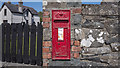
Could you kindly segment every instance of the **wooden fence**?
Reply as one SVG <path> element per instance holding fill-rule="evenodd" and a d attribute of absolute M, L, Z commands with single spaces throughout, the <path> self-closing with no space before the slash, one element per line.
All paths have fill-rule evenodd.
<path fill-rule="evenodd" d="M 7 23 L 3 23 L 2 26 L 2 61 L 17 63 L 22 63 L 36 65 L 34 64 L 41 65 L 42 65 L 42 46 L 43 32 L 43 28 L 41 24 L 39 22 L 37 26 L 33 23 L 30 27 L 28 24 L 21 23 L 17 24 L 13 23 L 11 25 Z"/>

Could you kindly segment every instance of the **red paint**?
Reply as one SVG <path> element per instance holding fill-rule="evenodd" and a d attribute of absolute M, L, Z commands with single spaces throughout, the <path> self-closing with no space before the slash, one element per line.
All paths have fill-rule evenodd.
<path fill-rule="evenodd" d="M 52 59 L 55 60 L 69 60 L 70 58 L 70 41 L 71 43 L 70 38 L 70 12 L 71 14 L 70 10 L 52 10 Z M 63 40 L 58 40 L 58 28 L 63 28 Z"/>

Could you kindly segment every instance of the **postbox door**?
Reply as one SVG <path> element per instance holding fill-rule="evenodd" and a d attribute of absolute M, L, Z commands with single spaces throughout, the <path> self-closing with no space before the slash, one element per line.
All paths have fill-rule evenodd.
<path fill-rule="evenodd" d="M 54 60 L 58 60 L 56 59 L 60 60 L 64 60 L 68 59 L 69 61 L 70 57 L 70 21 L 62 20 L 54 21 L 53 19 L 52 26 L 52 59 Z M 53 16 L 54 18 L 54 15 Z"/>
<path fill-rule="evenodd" d="M 53 55 L 53 59 L 70 59 L 70 57 L 69 54 L 70 52 L 69 51 L 71 50 L 69 49 L 69 34 L 68 35 L 69 31 L 68 28 L 56 28 L 54 30 L 55 33 L 54 33 L 53 39 L 55 40 L 53 42 L 54 47 L 53 47 L 53 51 L 55 51 L 53 52 L 54 55 Z M 60 33 L 60 31 L 62 32 Z M 63 34 L 62 34 L 63 33 Z M 61 34 L 61 35 L 60 34 Z M 61 37 L 60 37 L 61 36 Z"/>
<path fill-rule="evenodd" d="M 67 55 L 68 51 L 67 53 L 67 30 L 68 32 L 67 28 L 57 28 L 56 31 L 57 29 L 56 33 L 57 31 L 56 43 L 56 47 L 55 52 L 56 50 L 56 56 L 61 57 L 59 56 L 67 57 L 68 53 Z M 61 35 L 60 33 L 61 31 Z"/>

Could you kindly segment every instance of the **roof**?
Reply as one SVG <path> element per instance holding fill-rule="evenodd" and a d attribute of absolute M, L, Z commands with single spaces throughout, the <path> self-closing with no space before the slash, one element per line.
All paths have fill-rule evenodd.
<path fill-rule="evenodd" d="M 5 2 L 2 6 L 1 9 L 2 9 L 4 5 L 6 5 L 12 13 L 22 13 L 22 12 L 19 12 L 18 7 L 18 5 L 10 4 Z M 32 14 L 37 15 L 38 15 L 38 12 L 34 9 L 30 7 L 24 6 L 23 7 L 23 12 L 26 10 L 29 10 Z"/>

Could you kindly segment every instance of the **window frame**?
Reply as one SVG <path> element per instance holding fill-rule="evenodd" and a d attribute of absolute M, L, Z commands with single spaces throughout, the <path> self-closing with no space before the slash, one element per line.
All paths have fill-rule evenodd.
<path fill-rule="evenodd" d="M 8 23 L 8 20 L 3 20 L 3 23 Z"/>
<path fill-rule="evenodd" d="M 7 16 L 7 9 L 4 9 L 4 16 Z"/>

